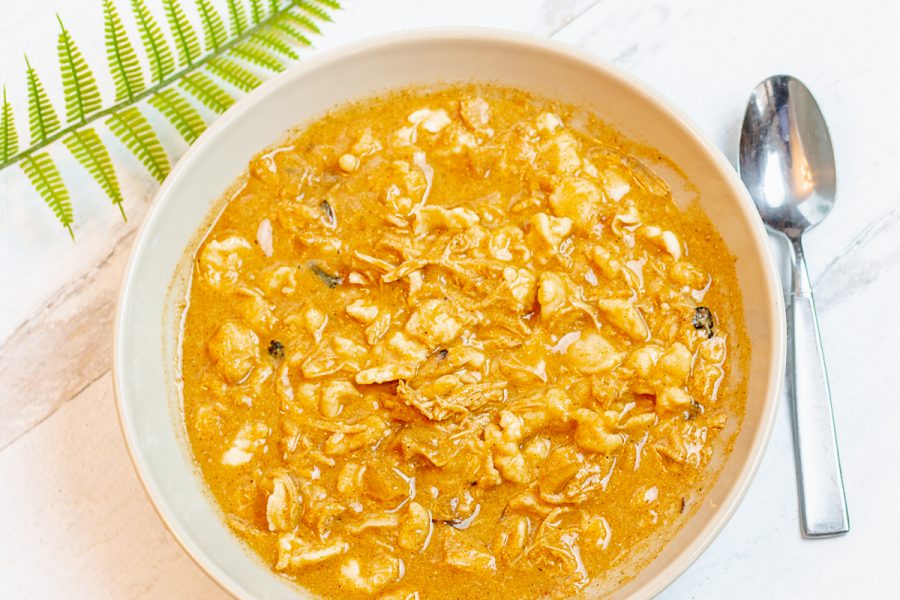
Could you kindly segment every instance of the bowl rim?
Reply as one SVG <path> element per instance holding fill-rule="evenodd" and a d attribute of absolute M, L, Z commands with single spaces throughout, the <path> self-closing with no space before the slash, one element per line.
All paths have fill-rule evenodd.
<path fill-rule="evenodd" d="M 760 466 L 772 433 L 784 377 L 786 349 L 786 321 L 781 281 L 768 248 L 766 230 L 735 168 L 689 116 L 649 84 L 608 61 L 578 47 L 539 35 L 489 27 L 453 26 L 420 28 L 371 36 L 319 52 L 269 79 L 237 101 L 215 120 L 180 157 L 156 193 L 131 246 L 119 291 L 114 322 L 112 375 L 117 418 L 129 457 L 143 489 L 164 526 L 192 561 L 220 588 L 236 598 L 252 597 L 251 593 L 227 572 L 220 569 L 181 527 L 157 483 L 145 474 L 149 471 L 146 459 L 136 444 L 134 424 L 129 420 L 120 370 L 124 348 L 122 341 L 127 322 L 125 304 L 134 293 L 133 284 L 136 262 L 147 250 L 147 231 L 154 227 L 159 217 L 160 207 L 199 154 L 203 152 L 208 139 L 229 126 L 236 117 L 253 109 L 258 100 L 306 74 L 372 50 L 395 46 L 453 41 L 500 43 L 513 47 L 529 47 L 585 66 L 617 81 L 635 94 L 644 98 L 678 122 L 692 139 L 717 165 L 727 180 L 737 200 L 737 206 L 750 224 L 750 236 L 760 255 L 766 258 L 761 266 L 765 276 L 763 283 L 774 315 L 773 352 L 768 358 L 769 380 L 765 384 L 764 405 L 745 463 L 720 505 L 682 551 L 653 578 L 633 591 L 633 598 L 650 598 L 662 592 L 692 565 L 724 528 L 742 501 Z"/>

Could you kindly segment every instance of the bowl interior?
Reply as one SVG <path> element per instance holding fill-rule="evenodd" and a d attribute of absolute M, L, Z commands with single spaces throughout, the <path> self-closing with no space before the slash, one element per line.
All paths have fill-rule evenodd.
<path fill-rule="evenodd" d="M 483 81 L 513 86 L 583 106 L 633 139 L 659 149 L 679 166 L 699 192 L 701 204 L 737 259 L 736 267 L 743 298 L 747 331 L 752 345 L 747 408 L 742 430 L 718 479 L 697 512 L 659 556 L 616 596 L 646 597 L 658 592 L 683 571 L 711 540 L 736 507 L 760 459 L 773 418 L 784 355 L 781 292 L 767 252 L 764 232 L 752 205 L 730 165 L 692 130 L 683 118 L 642 85 L 597 60 L 550 41 L 516 34 L 477 30 L 434 30 L 379 38 L 316 57 L 270 81 L 230 109 L 184 156 L 162 187 L 136 243 L 124 281 L 117 320 L 115 355 L 116 388 L 123 430 L 141 480 L 164 521 L 193 558 L 229 591 L 240 597 L 275 598 L 296 597 L 297 592 L 248 555 L 220 519 L 203 488 L 185 445 L 176 377 L 178 298 L 169 288 L 175 272 L 185 270 L 184 253 L 218 199 L 246 167 L 253 155 L 282 138 L 286 131 L 346 101 L 413 84 Z"/>

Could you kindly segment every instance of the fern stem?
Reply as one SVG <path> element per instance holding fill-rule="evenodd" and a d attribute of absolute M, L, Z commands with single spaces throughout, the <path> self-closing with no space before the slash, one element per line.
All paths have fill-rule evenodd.
<path fill-rule="evenodd" d="M 292 9 L 294 5 L 290 4 L 280 8 L 277 12 L 272 12 L 257 24 L 247 28 L 239 35 L 194 62 L 175 72 L 170 76 L 136 94 L 131 99 L 127 98 L 102 110 L 96 112 L 76 123 L 69 124 L 65 127 L 48 136 L 39 142 L 15 154 L 4 162 L 0 163 L 0 171 L 30 156 L 69 134 L 95 121 L 102 119 L 115 113 L 157 93 L 169 86 L 179 82 L 183 77 L 201 68 L 210 61 L 224 54 L 237 45 L 248 40 L 257 32 L 270 26 L 271 22 Z"/>

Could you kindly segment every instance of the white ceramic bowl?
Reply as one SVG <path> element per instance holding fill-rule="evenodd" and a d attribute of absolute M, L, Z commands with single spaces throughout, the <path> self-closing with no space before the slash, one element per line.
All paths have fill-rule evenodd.
<path fill-rule="evenodd" d="M 135 243 L 123 283 L 116 322 L 114 370 L 121 426 L 139 477 L 166 526 L 195 561 L 230 593 L 242 598 L 295 598 L 299 592 L 249 555 L 221 520 L 198 475 L 186 444 L 175 370 L 178 348 L 178 294 L 169 290 L 175 273 L 186 268 L 183 256 L 218 199 L 244 170 L 254 154 L 277 141 L 289 130 L 337 105 L 381 91 L 416 84 L 463 81 L 487 81 L 514 86 L 585 107 L 633 139 L 654 146 L 678 164 L 699 191 L 701 204 L 734 254 L 752 352 L 748 402 L 742 429 L 714 487 L 706 494 L 702 506 L 652 563 L 614 596 L 650 598 L 670 583 L 702 552 L 734 512 L 760 462 L 772 424 L 783 371 L 785 330 L 780 287 L 768 255 L 763 227 L 737 175 L 719 151 L 700 134 L 683 115 L 652 90 L 604 62 L 575 49 L 545 39 L 499 31 L 472 29 L 443 29 L 384 36 L 321 54 L 274 78 L 229 109 L 192 146 L 162 185 Z"/>

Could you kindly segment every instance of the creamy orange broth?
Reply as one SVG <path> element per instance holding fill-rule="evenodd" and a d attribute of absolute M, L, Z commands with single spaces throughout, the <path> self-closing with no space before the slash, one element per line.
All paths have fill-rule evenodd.
<path fill-rule="evenodd" d="M 451 598 L 499 597 L 524 598 L 571 596 L 596 581 L 613 590 L 629 561 L 645 561 L 668 541 L 715 476 L 710 466 L 741 422 L 745 392 L 742 369 L 749 355 L 733 262 L 717 233 L 698 209 L 679 210 L 666 183 L 650 166 L 665 162 L 574 108 L 493 86 L 454 86 L 435 91 L 411 90 L 340 108 L 308 126 L 287 143 L 252 160 L 245 182 L 223 211 L 197 252 L 183 336 L 184 407 L 190 443 L 205 480 L 235 533 L 277 571 L 324 597 Z"/>

